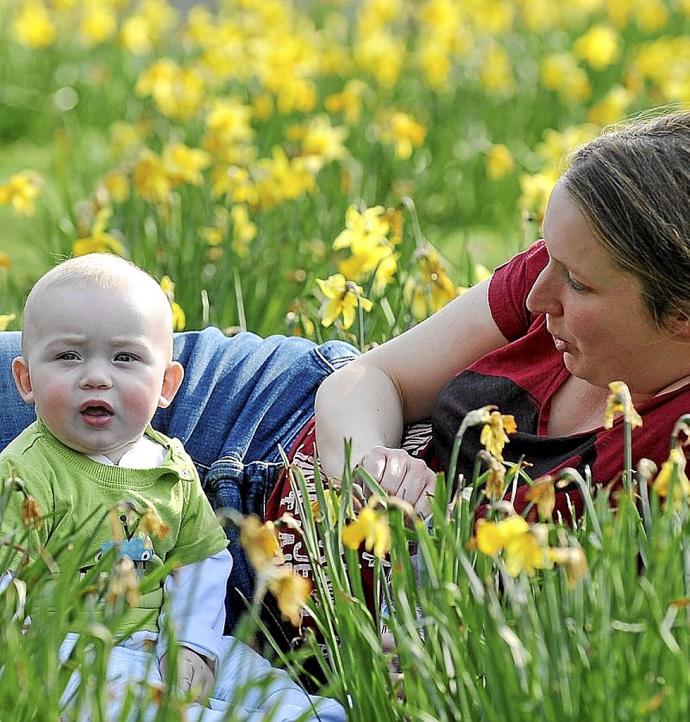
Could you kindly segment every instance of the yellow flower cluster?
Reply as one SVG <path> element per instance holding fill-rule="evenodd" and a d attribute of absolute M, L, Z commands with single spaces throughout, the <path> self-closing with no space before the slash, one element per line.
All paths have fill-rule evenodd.
<path fill-rule="evenodd" d="M 36 173 L 32 171 L 24 171 L 11 176 L 5 184 L 0 185 L 0 205 L 11 204 L 13 208 L 19 215 L 30 216 L 35 213 L 35 200 L 39 195 L 43 186 L 43 179 Z"/>
<path fill-rule="evenodd" d="M 522 516 L 512 515 L 500 521 L 494 522 L 483 519 L 478 520 L 474 542 L 479 551 L 488 556 L 504 555 L 506 571 L 515 577 L 523 573 L 532 577 L 537 570 L 551 568 L 554 563 L 564 566 L 569 583 L 572 587 L 587 571 L 587 562 L 584 553 L 580 547 L 561 547 L 553 548 L 548 545 L 548 528 L 542 524 L 530 525 Z"/>
<path fill-rule="evenodd" d="M 385 557 L 390 550 L 391 542 L 391 533 L 386 513 L 375 508 L 381 503 L 379 497 L 371 496 L 367 505 L 363 508 L 357 518 L 343 529 L 342 538 L 344 545 L 350 549 L 357 550 L 363 543 L 366 551 L 371 551 L 380 559 Z"/>
<path fill-rule="evenodd" d="M 311 592 L 311 582 L 295 572 L 284 563 L 278 540 L 276 526 L 272 521 L 263 523 L 254 515 L 244 516 L 237 514 L 232 517 L 234 523 L 240 527 L 240 541 L 247 557 L 257 573 L 257 588 L 254 596 L 259 602 L 268 589 L 275 597 L 282 615 L 296 627 L 301 623 L 302 611 Z"/>

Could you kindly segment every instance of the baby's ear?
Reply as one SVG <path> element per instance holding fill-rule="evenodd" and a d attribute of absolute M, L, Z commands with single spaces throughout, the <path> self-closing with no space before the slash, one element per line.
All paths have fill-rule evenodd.
<path fill-rule="evenodd" d="M 169 406 L 180 387 L 184 376 L 184 370 L 181 364 L 176 361 L 172 361 L 168 366 L 165 372 L 160 398 L 158 404 L 159 408 L 166 408 Z"/>
<path fill-rule="evenodd" d="M 12 364 L 12 374 L 18 391 L 22 399 L 27 403 L 33 403 L 34 399 L 28 363 L 20 356 L 13 359 Z"/>

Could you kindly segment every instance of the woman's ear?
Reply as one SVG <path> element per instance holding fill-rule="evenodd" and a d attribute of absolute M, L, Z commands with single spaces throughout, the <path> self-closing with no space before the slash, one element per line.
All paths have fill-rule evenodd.
<path fill-rule="evenodd" d="M 23 357 L 20 356 L 13 359 L 12 364 L 12 374 L 18 391 L 22 399 L 27 403 L 33 403 L 34 399 L 28 363 Z"/>
<path fill-rule="evenodd" d="M 181 364 L 176 361 L 172 361 L 168 366 L 165 372 L 160 398 L 158 404 L 158 408 L 166 408 L 169 406 L 180 387 L 184 376 L 184 370 Z"/>

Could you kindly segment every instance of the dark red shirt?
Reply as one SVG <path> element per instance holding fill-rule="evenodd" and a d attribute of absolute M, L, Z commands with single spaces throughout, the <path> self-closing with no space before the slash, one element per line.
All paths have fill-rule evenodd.
<path fill-rule="evenodd" d="M 471 410 L 489 404 L 495 404 L 502 414 L 513 414 L 518 428 L 502 452 L 506 461 L 516 462 L 522 457 L 532 465 L 526 470 L 533 479 L 569 466 L 582 470 L 589 465 L 595 483 L 605 484 L 617 478 L 624 467 L 622 417 L 616 419 L 612 429 L 598 428 L 584 433 L 562 437 L 546 436 L 552 398 L 570 375 L 546 328 L 544 314 L 531 315 L 526 306 L 526 298 L 537 277 L 549 260 L 544 242 L 540 241 L 496 270 L 489 287 L 489 304 L 494 321 L 508 341 L 506 345 L 487 354 L 451 380 L 439 395 L 432 414 L 434 449 L 441 469 L 447 470 L 454 436 L 464 416 Z M 637 409 L 643 420 L 643 427 L 632 430 L 633 464 L 644 456 L 660 465 L 668 456 L 669 438 L 676 420 L 684 413 L 690 411 L 690 383 L 679 389 L 659 395 L 639 405 Z M 479 448 L 479 428 L 467 431 L 461 449 L 458 470 L 471 480 L 475 456 Z M 514 504 L 519 513 L 525 504 L 523 488 L 519 490 Z M 565 499 L 561 499 L 561 511 L 566 512 Z"/>

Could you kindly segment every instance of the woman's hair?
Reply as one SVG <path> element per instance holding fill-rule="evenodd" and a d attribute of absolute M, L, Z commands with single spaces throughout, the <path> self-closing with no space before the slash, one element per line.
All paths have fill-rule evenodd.
<path fill-rule="evenodd" d="M 657 324 L 661 327 L 675 315 L 690 315 L 690 112 L 676 112 L 650 120 L 638 121 L 606 133 L 573 153 L 562 181 L 597 237 L 618 267 L 640 279 L 643 299 Z"/>

